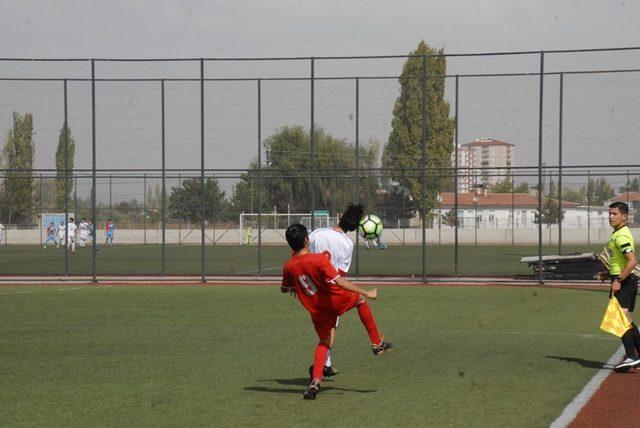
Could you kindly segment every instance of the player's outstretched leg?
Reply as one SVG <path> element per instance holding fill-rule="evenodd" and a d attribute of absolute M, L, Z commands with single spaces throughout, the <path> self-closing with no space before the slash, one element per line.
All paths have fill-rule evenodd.
<path fill-rule="evenodd" d="M 358 314 L 370 338 L 372 345 L 372 351 L 375 355 L 379 355 L 393 348 L 393 344 L 382 341 L 372 312 L 366 300 L 357 305 Z"/>

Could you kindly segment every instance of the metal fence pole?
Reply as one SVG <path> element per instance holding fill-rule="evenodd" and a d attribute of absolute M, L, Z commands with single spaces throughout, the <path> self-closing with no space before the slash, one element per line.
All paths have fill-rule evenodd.
<path fill-rule="evenodd" d="M 459 217 L 458 214 L 459 204 L 458 195 L 459 191 L 458 187 L 459 161 L 459 77 L 457 74 L 455 77 L 455 147 L 454 145 L 455 155 L 454 182 L 454 275 L 458 276 L 459 258 L 459 234 L 458 221 Z"/>
<path fill-rule="evenodd" d="M 538 281 L 541 286 L 543 283 L 543 272 L 542 257 L 543 253 L 542 240 L 542 235 L 543 231 L 542 224 L 542 167 L 543 119 L 543 98 L 544 76 L 544 51 L 540 51 L 539 94 L 539 111 L 538 134 L 538 258 L 539 264 Z"/>
<path fill-rule="evenodd" d="M 165 136 L 165 82 L 163 78 L 161 81 L 161 150 L 162 152 L 161 157 L 162 165 L 161 167 L 162 171 L 161 208 L 162 238 L 162 266 L 161 271 L 162 275 L 167 275 L 166 264 L 166 159 Z"/>
<path fill-rule="evenodd" d="M 63 130 L 64 146 L 64 200 L 65 222 L 65 234 L 64 257 L 64 275 L 68 277 L 68 272 L 69 268 L 68 263 L 69 226 L 68 197 L 68 131 L 67 133 L 68 125 L 68 118 L 67 79 L 63 79 L 63 86 L 64 108 L 64 126 Z"/>
<path fill-rule="evenodd" d="M 426 284 L 426 189 L 426 168 L 427 164 L 426 159 L 426 148 L 428 139 L 427 132 L 427 98 L 426 94 L 427 88 L 427 53 L 422 58 L 422 77 L 421 81 L 422 91 L 422 98 L 421 102 L 422 112 L 421 152 L 421 215 L 422 237 L 422 264 L 421 268 L 422 282 Z"/>
<path fill-rule="evenodd" d="M 201 127 L 200 132 L 200 147 L 201 151 L 200 168 L 200 176 L 201 192 L 200 196 L 201 212 L 201 237 L 200 260 L 201 282 L 206 282 L 205 263 L 205 181 L 204 169 L 205 167 L 204 140 L 204 60 L 202 57 L 200 60 L 200 123 Z"/>
<path fill-rule="evenodd" d="M 360 85 L 360 79 L 356 76 L 355 83 L 355 166 L 356 170 L 355 183 L 355 197 L 356 203 L 361 203 L 360 178 L 361 173 L 360 168 L 360 157 L 359 134 L 359 111 L 360 95 L 359 91 Z M 356 228 L 355 257 L 355 274 L 359 276 L 360 270 L 359 234 Z"/>
<path fill-rule="evenodd" d="M 563 87 L 564 73 L 560 73 L 559 79 L 559 153 L 558 187 L 558 254 L 562 256 L 562 219 L 563 215 L 562 206 L 562 186 L 563 170 L 562 172 L 563 160 L 562 156 L 563 152 L 562 146 L 563 140 Z"/>
<path fill-rule="evenodd" d="M 182 235 L 181 231 L 182 219 L 180 218 L 178 218 L 178 244 L 181 245 L 182 243 Z M 179 173 L 178 176 L 178 188 L 181 189 L 182 180 L 181 175 L 181 173 Z"/>
<path fill-rule="evenodd" d="M 262 167 L 261 130 L 261 118 L 262 120 L 261 111 L 261 79 L 257 79 L 257 130 L 258 170 L 257 195 L 257 203 L 258 221 L 257 225 L 258 231 L 258 275 L 262 275 L 262 206 L 262 202 L 261 198 L 262 188 L 262 180 L 261 171 Z"/>
<path fill-rule="evenodd" d="M 43 185 L 42 179 L 42 175 L 41 173 L 38 177 L 38 204 L 39 206 L 38 211 L 40 215 L 40 223 L 39 227 L 40 245 L 44 244 L 43 243 L 43 225 L 44 227 L 42 215 L 43 209 L 43 205 L 42 201 L 43 195 L 42 189 Z M 2 234 L 2 231 L 0 231 L 0 234 Z"/>
<path fill-rule="evenodd" d="M 591 226 L 590 228 L 591 221 L 590 217 L 591 197 L 591 182 L 590 171 L 588 171 L 587 176 L 588 180 L 587 185 L 587 244 L 589 245 L 591 244 L 590 239 L 590 232 Z"/>
<path fill-rule="evenodd" d="M 311 230 L 315 230 L 315 181 L 316 171 L 315 148 L 315 131 L 314 127 L 315 115 L 314 105 L 315 89 L 315 58 L 311 57 L 310 62 L 311 69 L 310 70 L 310 161 L 311 167 L 310 190 Z"/>
<path fill-rule="evenodd" d="M 144 198 L 143 203 L 143 229 L 144 243 L 146 246 L 147 242 L 147 178 L 145 173 L 143 176 L 143 184 L 144 188 L 143 197 Z"/>
<path fill-rule="evenodd" d="M 95 232 L 92 242 L 92 282 L 97 283 L 96 271 L 97 269 L 96 263 L 97 263 L 96 257 L 97 249 L 97 232 L 96 203 L 96 118 L 95 95 L 95 59 L 91 59 L 91 81 L 92 125 L 92 193 L 91 197 L 92 211 L 92 220 Z"/>
<path fill-rule="evenodd" d="M 109 174 L 109 219 L 113 220 L 112 209 L 112 174 Z"/>
<path fill-rule="evenodd" d="M 514 246 L 515 244 L 515 182 L 515 178 L 512 171 L 511 182 L 511 245 Z"/>

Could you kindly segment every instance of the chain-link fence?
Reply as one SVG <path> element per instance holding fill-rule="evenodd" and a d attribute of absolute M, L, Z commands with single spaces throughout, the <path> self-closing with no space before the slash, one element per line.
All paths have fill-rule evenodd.
<path fill-rule="evenodd" d="M 533 274 L 520 258 L 599 251 L 610 234 L 607 207 L 614 199 L 629 203 L 632 231 L 640 222 L 640 58 L 640 48 L 488 54 L 297 58 L 24 60 L 0 58 L 0 128 L 4 135 L 0 176 L 0 275 L 46 274 L 67 275 L 169 275 L 275 275 L 290 253 L 283 235 L 287 225 L 297 221 L 312 227 L 332 227 L 348 204 L 356 201 L 381 218 L 385 228 L 379 243 L 351 234 L 357 244 L 351 271 L 358 275 L 404 275 L 427 279 L 428 275 L 512 276 Z M 67 226 L 72 220 L 78 229 L 73 248 Z"/>

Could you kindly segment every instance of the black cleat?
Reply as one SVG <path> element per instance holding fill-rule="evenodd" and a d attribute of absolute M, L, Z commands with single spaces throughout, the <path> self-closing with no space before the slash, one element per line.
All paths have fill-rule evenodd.
<path fill-rule="evenodd" d="M 393 349 L 393 345 L 390 343 L 382 341 L 379 345 L 372 345 L 372 350 L 373 354 L 377 356 L 380 355 L 386 351 Z"/>
<path fill-rule="evenodd" d="M 315 379 L 310 382 L 310 383 L 307 390 L 302 396 L 303 399 L 310 400 L 315 400 L 315 398 L 320 388 L 320 381 L 319 381 Z"/>
<path fill-rule="evenodd" d="M 640 358 L 636 358 L 636 359 L 626 357 L 623 361 L 618 364 L 613 368 L 616 372 L 620 373 L 624 373 L 635 367 L 639 367 L 640 365 Z"/>
<path fill-rule="evenodd" d="M 336 375 L 340 372 L 332 366 L 325 366 L 323 369 L 323 377 L 331 377 Z M 309 377 L 311 381 L 313 378 L 313 366 L 312 364 L 309 368 Z"/>

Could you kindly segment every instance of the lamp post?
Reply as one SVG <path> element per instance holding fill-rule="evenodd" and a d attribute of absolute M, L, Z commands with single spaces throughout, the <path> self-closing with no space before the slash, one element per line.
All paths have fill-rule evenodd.
<path fill-rule="evenodd" d="M 437 196 L 438 208 L 438 232 L 439 230 L 438 237 L 438 242 L 440 246 L 441 244 L 441 228 L 442 204 L 442 197 L 439 193 Z"/>
<path fill-rule="evenodd" d="M 478 198 L 476 194 L 473 195 L 474 211 L 474 245 L 477 246 L 477 229 L 478 225 L 477 206 Z"/>

